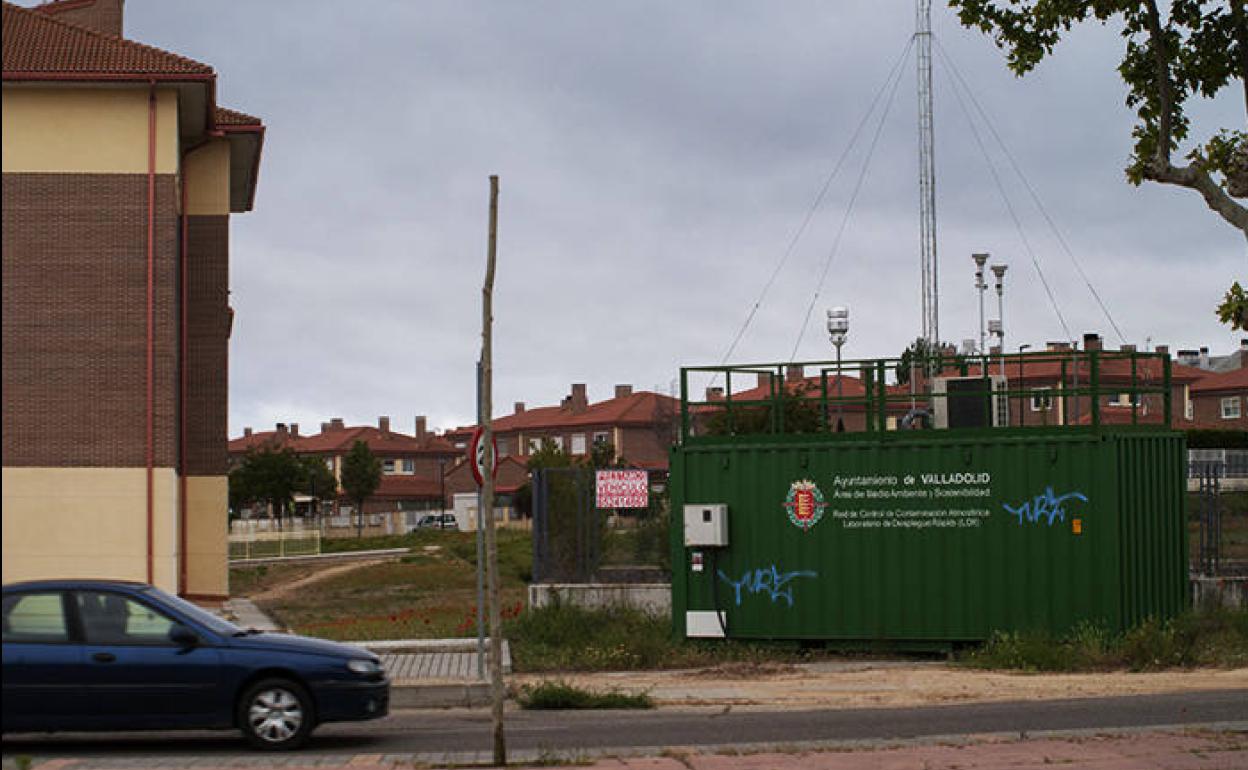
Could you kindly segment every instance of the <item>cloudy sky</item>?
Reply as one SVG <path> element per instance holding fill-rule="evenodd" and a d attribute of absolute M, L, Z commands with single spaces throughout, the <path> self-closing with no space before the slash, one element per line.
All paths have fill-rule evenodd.
<path fill-rule="evenodd" d="M 234 217 L 232 235 L 231 435 L 283 421 L 312 427 L 334 416 L 364 424 L 386 414 L 403 430 L 421 413 L 438 429 L 473 422 L 490 173 L 501 176 L 495 348 L 495 415 L 510 413 L 513 402 L 556 404 L 574 382 L 588 382 L 591 401 L 607 397 L 616 382 L 667 392 L 681 366 L 719 363 L 910 38 L 915 16 L 911 2 L 791 0 L 787 2 L 325 2 L 128 0 L 126 35 L 214 65 L 220 103 L 262 117 L 268 128 L 255 211 Z M 989 38 L 960 28 L 951 11 L 934 8 L 935 38 L 966 81 L 1129 343 L 1232 350 L 1239 339 L 1217 323 L 1212 309 L 1232 278 L 1248 278 L 1244 238 L 1184 189 L 1126 185 L 1123 175 L 1132 123 L 1115 69 L 1123 46 L 1116 29 L 1087 25 L 1068 36 L 1053 59 L 1022 81 L 1009 74 Z M 896 89 L 872 115 L 731 357 L 736 362 L 826 359 L 834 354 L 823 329 L 825 308 L 846 303 L 853 317 L 846 358 L 896 355 L 920 332 L 915 61 L 911 51 Z M 1121 341 L 981 119 L 976 122 L 991 161 L 982 152 L 940 55 L 934 68 L 941 334 L 954 342 L 978 333 L 971 252 L 987 251 L 1008 265 L 1005 318 L 1009 348 L 1098 331 L 1114 346 Z M 1243 125 L 1244 106 L 1229 92 L 1196 107 L 1197 127 Z M 850 216 L 844 217 L 878 126 L 878 138 Z M 1055 296 L 1066 330 L 1039 280 L 1041 270 Z"/>

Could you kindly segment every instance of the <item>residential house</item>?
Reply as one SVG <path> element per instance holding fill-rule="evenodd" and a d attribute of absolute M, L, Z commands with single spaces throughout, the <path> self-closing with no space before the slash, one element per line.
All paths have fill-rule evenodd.
<path fill-rule="evenodd" d="M 299 457 L 315 457 L 324 462 L 340 482 L 345 458 L 357 441 L 363 441 L 382 463 L 382 477 L 378 489 L 364 504 L 366 527 L 388 533 L 405 531 L 419 512 L 443 509 L 445 476 L 462 457 L 462 452 L 444 438 L 430 433 L 424 416 L 415 417 L 413 435 L 392 431 L 390 417 L 381 416 L 376 426 L 347 426 L 342 418 L 336 418 L 321 424 L 319 434 L 301 435 L 298 424 L 279 423 L 273 431 L 257 432 L 245 427 L 243 435 L 231 441 L 229 448 L 232 461 L 237 463 L 251 449 L 263 446 L 290 448 Z M 316 513 L 328 513 L 330 530 L 354 528 L 354 504 L 340 488 L 328 491 L 322 497 L 328 500 L 327 510 Z M 300 513 L 314 513 L 309 506 L 314 502 L 309 495 L 296 496 L 296 506 Z"/>
<path fill-rule="evenodd" d="M 1248 430 L 1248 367 L 1243 367 L 1220 373 L 1208 375 L 1190 385 L 1191 420 L 1194 428 L 1228 430 Z"/>
<path fill-rule="evenodd" d="M 253 208 L 264 130 L 260 119 L 218 105 L 217 74 L 210 65 L 125 38 L 121 0 L 57 0 L 30 9 L 3 2 L 3 580 L 86 576 L 140 580 L 200 601 L 227 597 L 227 403 L 230 216 Z"/>
<path fill-rule="evenodd" d="M 500 458 L 515 456 L 525 461 L 548 440 L 574 458 L 587 457 L 595 445 L 608 444 L 614 448 L 615 455 L 634 467 L 666 472 L 668 465 L 668 450 L 675 440 L 679 407 L 678 399 L 648 391 L 634 391 L 630 385 L 616 385 L 613 398 L 594 403 L 589 403 L 586 384 L 573 384 L 569 395 L 557 406 L 527 408 L 524 402 L 516 402 L 512 414 L 494 419 L 492 425 Z"/>

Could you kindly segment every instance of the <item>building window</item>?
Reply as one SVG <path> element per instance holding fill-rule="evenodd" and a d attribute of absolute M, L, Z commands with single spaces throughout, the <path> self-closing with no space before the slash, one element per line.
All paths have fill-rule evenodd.
<path fill-rule="evenodd" d="M 553 444 L 555 448 L 562 451 L 564 447 L 563 438 L 562 436 L 551 436 L 548 440 Z"/>
<path fill-rule="evenodd" d="M 388 474 L 393 474 L 395 471 L 395 459 L 384 459 L 383 462 L 383 473 Z"/>
<path fill-rule="evenodd" d="M 527 442 L 528 446 L 528 454 L 530 455 L 534 454 L 540 450 L 542 445 L 542 439 L 539 437 L 529 437 Z"/>
<path fill-rule="evenodd" d="M 406 458 L 402 460 L 402 472 L 406 474 L 414 474 L 414 460 L 410 458 Z"/>
<path fill-rule="evenodd" d="M 1052 399 L 1051 388 L 1039 388 L 1032 391 L 1031 398 L 1031 411 L 1047 411 L 1052 409 Z"/>
<path fill-rule="evenodd" d="M 609 443 L 610 439 L 610 433 L 603 431 L 605 432 L 595 432 L 593 435 L 593 443 L 596 445 Z"/>
<path fill-rule="evenodd" d="M 334 457 L 327 457 L 323 459 L 328 470 L 333 471 L 334 469 Z"/>
<path fill-rule="evenodd" d="M 498 439 L 497 442 L 498 453 L 499 457 L 505 457 L 509 455 L 510 447 L 507 439 Z"/>
<path fill-rule="evenodd" d="M 1194 402 L 1189 398 L 1185 400 L 1184 407 L 1184 415 L 1186 420 L 1194 420 Z"/>
<path fill-rule="evenodd" d="M 1130 407 L 1140 405 L 1141 401 L 1139 393 L 1119 393 L 1107 402 L 1108 406 Z"/>
<path fill-rule="evenodd" d="M 1221 399 L 1221 417 L 1224 419 L 1238 419 L 1241 415 L 1241 409 L 1239 396 L 1226 397 Z"/>
<path fill-rule="evenodd" d="M 576 455 L 582 455 L 586 454 L 586 438 L 585 434 L 573 434 L 571 437 L 571 454 Z"/>

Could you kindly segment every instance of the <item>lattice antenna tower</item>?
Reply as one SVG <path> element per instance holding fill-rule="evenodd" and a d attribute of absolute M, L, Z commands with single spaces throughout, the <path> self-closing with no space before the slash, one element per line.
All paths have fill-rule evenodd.
<path fill-rule="evenodd" d="M 917 53 L 919 144 L 920 240 L 922 311 L 922 335 L 932 351 L 939 344 L 938 311 L 938 284 L 933 114 L 931 48 L 932 41 L 931 28 L 930 0 L 916 0 L 916 27 L 915 38 Z"/>

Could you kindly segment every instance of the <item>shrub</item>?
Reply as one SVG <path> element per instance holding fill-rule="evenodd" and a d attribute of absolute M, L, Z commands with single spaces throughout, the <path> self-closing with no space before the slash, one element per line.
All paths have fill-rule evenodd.
<path fill-rule="evenodd" d="M 649 709 L 654 707 L 653 701 L 647 693 L 630 694 L 614 690 L 607 692 L 596 692 L 576 687 L 561 680 L 542 682 L 536 685 L 524 685 L 516 697 L 518 702 L 524 709 Z"/>

